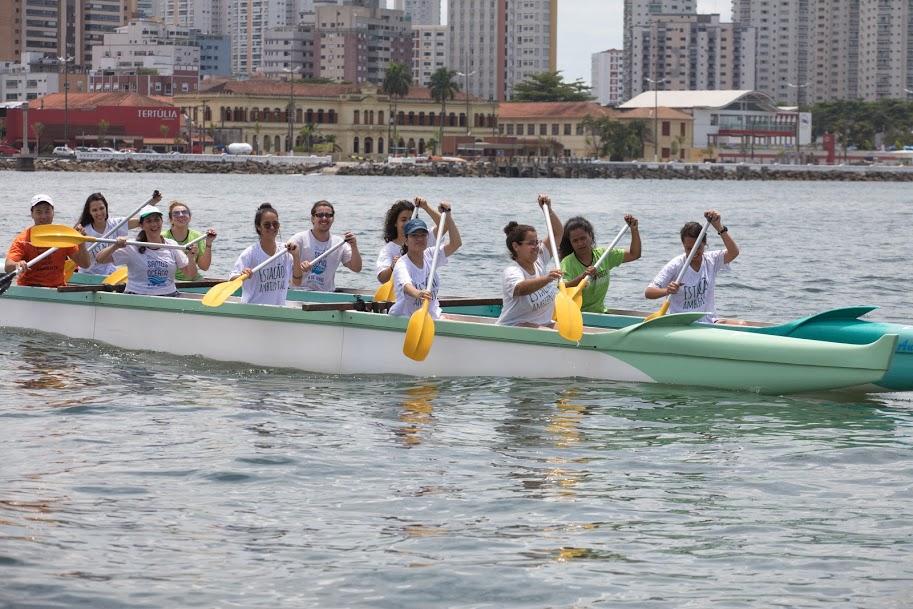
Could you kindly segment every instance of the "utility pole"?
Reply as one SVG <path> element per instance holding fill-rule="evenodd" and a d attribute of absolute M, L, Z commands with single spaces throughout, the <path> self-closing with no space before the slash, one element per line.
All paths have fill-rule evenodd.
<path fill-rule="evenodd" d="M 801 89 L 809 86 L 809 81 L 802 84 L 797 84 L 787 83 L 787 86 L 793 88 L 797 89 L 796 109 L 795 132 L 796 163 L 797 165 L 801 163 L 800 131 L 800 122 L 801 116 L 800 107 Z"/>
<path fill-rule="evenodd" d="M 469 112 L 470 114 L 469 87 L 469 77 L 475 74 L 477 72 L 474 70 L 468 73 L 458 72 L 457 73 L 458 76 L 463 76 L 465 79 L 464 94 L 466 97 L 466 136 L 471 135 L 470 125 L 470 121 Z"/>

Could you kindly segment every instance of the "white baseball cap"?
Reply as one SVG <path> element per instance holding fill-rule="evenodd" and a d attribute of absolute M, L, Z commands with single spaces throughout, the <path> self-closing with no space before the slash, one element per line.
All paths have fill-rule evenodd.
<path fill-rule="evenodd" d="M 147 205 L 141 209 L 141 210 L 138 214 L 138 218 L 140 222 L 146 217 L 153 214 L 157 214 L 163 216 L 162 210 L 154 206 Z"/>
<path fill-rule="evenodd" d="M 30 209 L 33 209 L 37 204 L 41 203 L 45 203 L 49 204 L 54 209 L 54 204 L 53 200 L 49 195 L 45 194 L 37 194 L 32 197 L 30 204 Z"/>

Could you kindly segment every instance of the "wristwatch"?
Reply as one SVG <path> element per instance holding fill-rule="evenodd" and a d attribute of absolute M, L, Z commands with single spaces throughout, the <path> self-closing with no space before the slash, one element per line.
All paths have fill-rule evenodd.
<path fill-rule="evenodd" d="M 722 235 L 727 232 L 729 231 L 728 227 L 724 225 L 718 232 L 718 235 Z"/>

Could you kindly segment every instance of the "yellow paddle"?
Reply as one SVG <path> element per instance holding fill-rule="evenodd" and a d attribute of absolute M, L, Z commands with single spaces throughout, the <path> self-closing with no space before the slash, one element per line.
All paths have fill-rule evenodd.
<path fill-rule="evenodd" d="M 581 310 L 569 295 L 563 279 L 560 279 L 555 301 L 554 316 L 559 335 L 572 342 L 577 342 L 583 337 L 583 323 Z M 548 230 L 553 259 L 558 270 L 560 267 L 548 203 L 542 206 Z"/>
<path fill-rule="evenodd" d="M 434 321 L 429 312 L 429 306 L 430 300 L 423 300 L 422 306 L 411 315 L 407 327 L 403 345 L 403 354 L 416 361 L 423 361 L 429 353 L 435 334 Z M 441 215 L 434 252 L 426 284 L 426 290 L 433 293 L 435 272 L 448 212 L 444 211 Z"/>
<path fill-rule="evenodd" d="M 101 236 L 104 238 L 109 237 L 114 234 L 126 223 L 146 206 L 155 204 L 162 198 L 161 194 L 158 190 L 154 190 L 152 197 L 140 206 L 129 215 L 123 218 L 110 229 Z M 64 273 L 65 281 L 69 282 L 77 267 L 76 263 L 69 259 L 65 262 Z M 123 279 L 109 283 L 106 278 L 104 283 L 112 285 L 126 281 L 126 270 L 124 270 Z"/>
<path fill-rule="evenodd" d="M 578 308 L 582 308 L 582 293 L 589 281 L 590 275 L 585 275 L 578 285 L 568 289 L 568 294 L 572 299 Z M 627 231 L 629 227 L 626 223 L 616 237 L 595 263 L 593 266 L 598 270 L 599 266 L 603 263 L 605 259 Z"/>
<path fill-rule="evenodd" d="M 31 229 L 30 243 L 38 247 L 68 247 L 86 242 L 109 243 L 115 243 L 117 239 L 91 237 L 80 233 L 70 226 L 50 224 L 35 226 Z M 143 246 L 152 248 L 175 249 L 184 249 L 185 245 L 169 244 L 135 241 L 126 241 L 126 245 Z"/>
<path fill-rule="evenodd" d="M 707 220 L 701 230 L 695 242 L 675 280 L 675 283 L 679 283 L 701 244 L 710 224 L 710 220 Z M 668 311 L 671 299 L 669 294 L 659 310 L 647 316 L 644 321 L 649 321 L 658 317 L 664 316 Z"/>
<path fill-rule="evenodd" d="M 373 299 L 376 302 L 395 302 L 395 292 L 392 272 L 391 276 L 388 280 L 378 287 L 374 294 Z M 411 218 L 416 218 L 418 215 L 419 206 L 415 205 Z"/>
<path fill-rule="evenodd" d="M 102 284 L 107 285 L 117 285 L 126 282 L 128 278 L 128 270 L 126 266 L 119 266 L 118 268 L 103 279 Z M 193 245 L 205 239 L 207 235 L 204 234 L 193 240 L 183 245 L 184 248 L 189 249 Z"/>

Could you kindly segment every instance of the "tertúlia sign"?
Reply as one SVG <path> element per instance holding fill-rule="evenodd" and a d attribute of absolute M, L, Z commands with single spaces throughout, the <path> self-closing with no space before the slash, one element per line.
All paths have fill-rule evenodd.
<path fill-rule="evenodd" d="M 178 109 L 174 108 L 139 108 L 137 111 L 137 117 L 141 119 L 155 119 L 176 120 L 178 117 Z"/>

